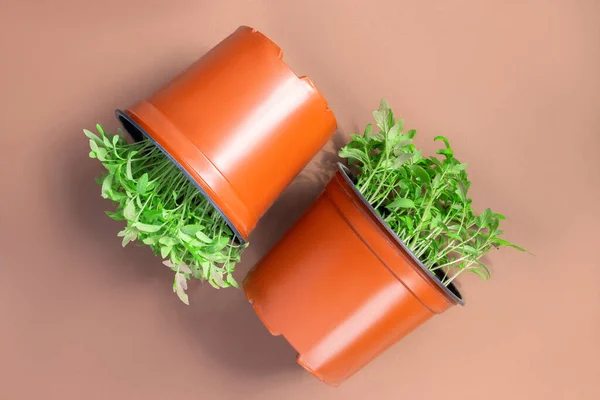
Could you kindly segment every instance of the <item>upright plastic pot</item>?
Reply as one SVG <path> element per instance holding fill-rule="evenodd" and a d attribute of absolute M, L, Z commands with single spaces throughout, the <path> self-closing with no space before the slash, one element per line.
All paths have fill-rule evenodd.
<path fill-rule="evenodd" d="M 241 242 L 245 241 L 259 219 L 283 190 L 327 141 L 336 129 L 336 121 L 324 98 L 307 77 L 297 77 L 283 61 L 281 49 L 264 35 L 248 27 L 240 27 L 156 93 L 123 111 L 117 109 L 116 114 L 126 130 L 137 140 L 145 136 L 154 141 L 188 176 L 207 197 L 225 218 Z"/>
<path fill-rule="evenodd" d="M 463 304 L 461 295 L 451 283 L 447 288 L 429 271 L 423 266 L 375 212 L 354 186 L 342 164 L 318 199 L 296 224 L 249 274 L 244 283 L 244 291 L 259 317 L 273 335 L 283 335 L 298 353 L 297 361 L 316 377 L 329 384 L 337 386 L 390 346 L 430 318 L 456 304 Z"/>

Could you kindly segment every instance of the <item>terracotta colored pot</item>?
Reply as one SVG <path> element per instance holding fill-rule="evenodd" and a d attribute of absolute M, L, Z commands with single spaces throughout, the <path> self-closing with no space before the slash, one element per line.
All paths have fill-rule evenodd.
<path fill-rule="evenodd" d="M 155 142 L 190 178 L 222 214 L 241 241 L 245 241 L 259 219 L 283 190 L 327 141 L 336 129 L 336 121 L 324 98 L 307 77 L 297 77 L 282 60 L 283 54 L 280 48 L 265 36 L 249 27 L 240 27 L 197 61 L 189 68 L 151 96 L 122 112 L 117 109 L 116 114 L 126 130 L 138 141 L 145 135 Z"/>
<path fill-rule="evenodd" d="M 317 200 L 298 222 L 249 274 L 244 283 L 244 289 L 257 314 L 272 334 L 283 335 L 298 352 L 297 361 L 316 377 L 331 385 L 338 385 L 394 343 L 433 316 L 456 304 L 463 304 L 461 295 L 453 285 L 443 286 L 437 278 L 421 264 L 375 212 L 357 190 L 347 174 L 345 167 L 340 164 L 340 168 Z"/>

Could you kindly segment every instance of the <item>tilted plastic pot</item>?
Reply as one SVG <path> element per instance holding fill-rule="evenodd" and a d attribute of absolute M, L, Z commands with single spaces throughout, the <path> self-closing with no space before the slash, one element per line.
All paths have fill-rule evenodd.
<path fill-rule="evenodd" d="M 240 27 L 156 93 L 123 111 L 117 110 L 116 114 L 126 130 L 137 140 L 145 136 L 152 140 L 177 164 L 209 199 L 224 217 L 241 242 L 246 241 L 257 222 L 283 190 L 328 140 L 336 128 L 336 121 L 324 98 L 308 78 L 296 76 L 282 60 L 283 54 L 280 48 L 265 36 L 249 27 Z"/>
<path fill-rule="evenodd" d="M 447 288 L 428 270 L 422 265 L 377 214 L 358 191 L 351 180 L 346 169 L 340 164 L 339 169 L 316 201 L 297 223 L 248 275 L 244 283 L 244 289 L 258 316 L 273 335 L 283 335 L 298 352 L 297 361 L 316 377 L 331 385 L 338 385 L 390 346 L 430 318 L 454 305 L 463 303 L 460 293 L 451 283 Z"/>

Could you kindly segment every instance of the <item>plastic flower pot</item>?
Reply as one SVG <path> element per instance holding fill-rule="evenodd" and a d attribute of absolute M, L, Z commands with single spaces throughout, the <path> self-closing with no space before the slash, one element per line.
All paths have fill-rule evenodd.
<path fill-rule="evenodd" d="M 283 190 L 327 141 L 336 129 L 336 121 L 324 98 L 308 78 L 296 76 L 282 60 L 283 54 L 280 48 L 265 36 L 249 27 L 240 27 L 156 93 L 123 111 L 117 110 L 116 114 L 126 130 L 137 140 L 146 136 L 156 143 L 188 176 L 221 213 L 240 241 L 245 242 L 258 221 Z"/>
<path fill-rule="evenodd" d="M 454 285 L 443 286 L 437 278 L 421 264 L 384 222 L 356 189 L 346 169 L 340 164 L 339 169 L 316 201 L 297 223 L 249 274 L 244 283 L 244 289 L 258 316 L 273 335 L 283 335 L 298 353 L 297 360 L 305 369 L 326 383 L 336 386 L 356 372 L 382 352 L 428 319 L 463 301 Z"/>

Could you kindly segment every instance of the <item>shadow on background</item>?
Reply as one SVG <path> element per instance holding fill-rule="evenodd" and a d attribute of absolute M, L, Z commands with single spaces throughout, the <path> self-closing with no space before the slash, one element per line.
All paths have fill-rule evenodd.
<path fill-rule="evenodd" d="M 263 325 L 248 302 L 242 290 L 231 289 L 215 290 L 207 284 L 201 284 L 202 287 L 190 293 L 191 305 L 188 310 L 182 307 L 177 308 L 181 323 L 185 328 L 188 336 L 187 340 L 193 348 L 198 348 L 198 353 L 209 357 L 216 363 L 220 363 L 240 374 L 259 376 L 269 376 L 294 371 L 301 374 L 301 368 L 295 362 L 296 352 L 282 336 L 272 336 Z"/>

